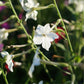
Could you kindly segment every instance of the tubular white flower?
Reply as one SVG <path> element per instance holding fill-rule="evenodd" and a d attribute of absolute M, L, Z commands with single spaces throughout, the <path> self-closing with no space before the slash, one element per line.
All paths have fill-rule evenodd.
<path fill-rule="evenodd" d="M 42 44 L 42 47 L 48 51 L 49 51 L 50 45 L 51 47 L 51 42 L 55 40 L 53 39 L 58 39 L 59 37 L 57 34 L 52 32 L 52 27 L 51 29 L 49 24 L 44 25 L 46 26 L 38 25 L 36 31 L 35 30 L 35 35 L 33 39 L 34 43 L 38 45 L 41 44 Z"/>
<path fill-rule="evenodd" d="M 1 52 L 1 56 L 4 58 L 6 55 L 6 64 L 7 64 L 10 71 L 13 72 L 13 67 L 12 56 L 14 55 L 8 55 L 10 54 L 6 51 L 2 51 L 4 52 Z"/>
<path fill-rule="evenodd" d="M 8 35 L 8 34 L 9 33 L 4 31 L 7 29 L 3 28 L 1 29 L 0 30 L 0 43 L 2 43 L 2 41 L 7 39 Z"/>
<path fill-rule="evenodd" d="M 34 56 L 32 65 L 31 66 L 28 73 L 31 78 L 33 77 L 32 74 L 34 72 L 34 68 L 35 66 L 39 66 L 40 64 L 40 58 L 38 58 L 38 53 L 39 55 L 38 49 L 40 48 L 38 48 Z"/>
<path fill-rule="evenodd" d="M 36 0 L 20 0 L 20 2 L 23 8 L 27 13 L 26 12 L 26 17 L 25 21 L 27 21 L 27 19 L 31 18 L 35 20 L 37 20 L 37 16 L 38 12 L 35 10 L 33 10 L 31 9 L 39 6 L 39 2 L 38 4 Z"/>

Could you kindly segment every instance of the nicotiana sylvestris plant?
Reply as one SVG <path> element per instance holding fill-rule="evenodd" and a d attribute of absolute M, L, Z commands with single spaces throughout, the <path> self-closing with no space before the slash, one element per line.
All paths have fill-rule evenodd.
<path fill-rule="evenodd" d="M 12 29 L 7 29 L 9 30 L 3 29 L 5 28 L 0 29 L 0 43 L 3 43 L 3 40 L 7 40 L 8 34 L 12 32 L 21 30 L 24 31 L 25 34 L 28 40 L 28 43 L 23 45 L 12 45 L 13 48 L 17 47 L 18 48 L 28 46 L 30 46 L 31 49 L 28 50 L 21 53 L 16 54 L 12 55 L 11 55 L 6 51 L 2 51 L 1 54 L 0 61 L 2 62 L 0 62 L 2 66 L 0 68 L 0 75 L 2 74 L 6 83 L 7 84 L 8 84 L 8 82 L 4 68 L 3 67 L 5 62 L 8 66 L 8 69 L 12 72 L 14 72 L 13 68 L 14 66 L 13 59 L 17 57 L 21 56 L 28 53 L 32 51 L 34 51 L 35 55 L 34 55 L 32 63 L 30 68 L 28 72 L 28 76 L 29 74 L 30 78 L 33 78 L 33 73 L 35 69 L 35 66 L 40 66 L 42 64 L 45 66 L 47 64 L 51 65 L 57 67 L 55 66 L 69 67 L 70 73 L 67 74 L 70 74 L 72 78 L 71 80 L 71 84 L 74 84 L 75 80 L 75 76 L 71 65 L 67 63 L 59 62 L 61 63 L 57 62 L 53 62 L 46 56 L 44 54 L 40 49 L 40 48 L 37 47 L 42 45 L 42 47 L 43 49 L 47 51 L 45 52 L 50 52 L 50 48 L 52 44 L 53 42 L 54 44 L 54 40 L 59 39 L 59 37 L 63 36 L 63 38 L 67 40 L 70 47 L 71 55 L 74 56 L 72 46 L 70 41 L 69 36 L 68 34 L 63 20 L 57 5 L 56 0 L 53 0 L 54 4 L 52 4 L 45 6 L 40 6 L 40 3 L 36 0 L 19 0 L 19 1 L 21 5 L 24 10 L 25 11 L 26 11 L 25 21 L 26 21 L 31 18 L 31 19 L 36 20 L 40 19 L 38 17 L 37 19 L 38 11 L 46 9 L 55 7 L 57 11 L 58 15 L 60 19 L 60 20 L 56 22 L 52 27 L 50 24 L 51 23 L 47 23 L 43 26 L 42 24 L 38 24 L 38 26 L 37 26 L 35 31 L 34 32 L 32 31 L 34 34 L 32 35 L 28 34 L 28 33 L 25 28 L 23 24 L 22 18 L 21 21 L 18 16 L 16 11 L 15 10 L 11 0 L 8 0 L 8 2 L 2 3 L 0 0 L 0 5 L 3 6 L 7 6 L 11 8 L 14 15 L 11 16 L 7 19 L 1 22 L 0 21 L 0 25 L 4 23 L 13 19 L 17 19 L 18 25 L 19 23 L 18 28 Z M 64 29 L 58 29 L 57 27 L 59 23 L 62 23 L 62 28 Z M 21 66 L 22 64 L 23 63 L 15 62 L 15 64 Z M 56 33 L 59 32 L 63 32 L 64 36 L 59 34 Z M 43 84 L 43 81 L 40 81 L 39 84 Z M 44 70 L 48 73 L 48 69 Z M 49 76 L 50 78 L 50 75 L 48 74 Z"/>

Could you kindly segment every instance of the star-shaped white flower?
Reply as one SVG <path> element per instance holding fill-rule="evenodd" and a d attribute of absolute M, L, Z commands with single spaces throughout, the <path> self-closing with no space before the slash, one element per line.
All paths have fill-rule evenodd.
<path fill-rule="evenodd" d="M 31 9 L 39 6 L 39 2 L 38 4 L 36 0 L 20 0 L 20 2 L 23 8 L 27 13 L 26 12 L 26 17 L 25 21 L 27 21 L 27 19 L 31 18 L 35 20 L 37 20 L 37 16 L 38 12 L 35 10 L 33 10 Z"/>
<path fill-rule="evenodd" d="M 38 53 L 38 51 L 39 47 L 36 51 L 35 56 L 34 54 L 33 62 L 30 68 L 28 73 L 31 78 L 32 78 L 32 74 L 34 71 L 35 66 L 39 66 L 40 64 L 40 58 L 38 58 L 39 51 Z"/>
<path fill-rule="evenodd" d="M 1 56 L 4 58 L 6 55 L 6 64 L 8 65 L 8 69 L 12 72 L 13 72 L 13 67 L 12 56 L 14 55 L 8 55 L 10 54 L 6 51 L 2 51 L 4 52 L 1 52 Z"/>
<path fill-rule="evenodd" d="M 51 29 L 49 24 L 44 25 L 46 26 L 38 25 L 36 30 L 35 33 L 33 40 L 35 44 L 40 45 L 38 44 L 42 44 L 42 47 L 48 51 L 49 51 L 50 45 L 51 47 L 51 42 L 55 40 L 53 39 L 58 39 L 59 37 L 56 33 L 52 32 L 52 27 Z"/>
<path fill-rule="evenodd" d="M 7 39 L 8 35 L 8 34 L 9 33 L 4 31 L 7 29 L 3 28 L 1 29 L 0 30 L 0 43 L 2 43 L 2 41 Z"/>

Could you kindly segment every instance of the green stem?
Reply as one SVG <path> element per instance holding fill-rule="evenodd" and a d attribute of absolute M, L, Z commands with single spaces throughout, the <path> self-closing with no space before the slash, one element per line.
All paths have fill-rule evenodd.
<path fill-rule="evenodd" d="M 62 19 L 62 21 L 62 24 L 65 31 L 65 33 L 67 37 L 68 42 L 70 47 L 70 49 L 73 55 L 73 49 L 71 44 L 70 39 L 68 34 L 64 23 Z M 55 7 L 57 11 L 59 18 L 61 19 L 63 18 L 62 17 L 57 5 L 56 0 L 54 0 Z"/>
<path fill-rule="evenodd" d="M 7 77 L 6 79 L 6 75 L 3 70 L 2 74 L 6 84 L 8 84 Z"/>
<path fill-rule="evenodd" d="M 54 4 L 50 4 L 50 5 L 39 7 L 32 8 L 32 10 L 42 10 L 55 7 L 55 5 Z"/>
<path fill-rule="evenodd" d="M 21 53 L 20 53 L 13 55 L 13 58 L 15 58 L 23 55 L 29 53 L 33 50 L 36 50 L 34 48 L 29 50 L 28 50 Z"/>

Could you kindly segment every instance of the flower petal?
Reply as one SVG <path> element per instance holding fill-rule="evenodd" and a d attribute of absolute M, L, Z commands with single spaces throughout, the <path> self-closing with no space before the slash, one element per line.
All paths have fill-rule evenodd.
<path fill-rule="evenodd" d="M 43 37 L 44 36 L 39 35 L 35 35 L 33 39 L 34 43 L 39 45 L 40 44 L 42 43 Z"/>
<path fill-rule="evenodd" d="M 31 9 L 27 11 L 26 16 L 25 22 L 26 21 L 28 21 L 26 20 L 30 18 L 36 20 L 37 20 L 37 16 L 38 12 L 36 11 L 31 11 Z"/>
<path fill-rule="evenodd" d="M 34 70 L 34 65 L 32 64 L 30 68 L 28 73 L 31 78 L 32 78 L 32 74 Z"/>
<path fill-rule="evenodd" d="M 51 45 L 50 39 L 46 36 L 46 38 L 45 36 L 42 43 L 42 47 L 48 51 L 49 51 L 49 49 Z"/>
<path fill-rule="evenodd" d="M 51 42 L 55 40 L 53 39 L 58 39 L 60 37 L 55 33 L 51 32 L 47 35 Z"/>
<path fill-rule="evenodd" d="M 7 63 L 7 64 L 10 71 L 13 72 L 13 64 L 12 60 Z"/>
<path fill-rule="evenodd" d="M 45 34 L 51 33 L 49 32 L 53 29 L 50 28 L 50 24 L 48 22 L 44 27 Z"/>
<path fill-rule="evenodd" d="M 43 81 L 40 81 L 39 84 L 43 84 Z"/>
<path fill-rule="evenodd" d="M 1 55 L 4 59 L 5 56 L 9 55 L 9 53 L 5 51 L 3 51 L 2 53 L 1 51 Z"/>
<path fill-rule="evenodd" d="M 4 52 L 1 52 L 1 56 L 4 57 L 6 56 L 6 64 L 7 64 L 10 71 L 13 72 L 13 65 L 12 58 L 10 58 L 14 55 L 8 55 L 10 54 L 6 51 L 2 51 Z"/>
<path fill-rule="evenodd" d="M 37 34 L 43 34 L 43 26 L 42 25 L 38 25 L 36 31 Z"/>

